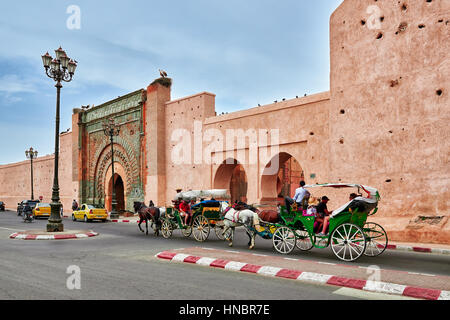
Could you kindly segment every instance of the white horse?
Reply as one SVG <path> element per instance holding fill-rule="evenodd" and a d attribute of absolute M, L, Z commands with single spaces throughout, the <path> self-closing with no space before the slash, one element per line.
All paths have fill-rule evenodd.
<path fill-rule="evenodd" d="M 255 230 L 259 231 L 263 228 L 260 227 L 258 214 L 248 209 L 240 211 L 235 210 L 234 208 L 230 208 L 226 214 L 225 213 L 224 222 L 225 227 L 222 234 L 223 234 L 226 240 L 229 241 L 230 248 L 233 244 L 233 242 L 235 227 L 241 226 L 245 226 L 246 232 L 250 239 L 249 244 L 249 249 L 253 249 L 255 245 L 255 238 L 256 234 Z M 231 235 L 227 237 L 226 234 L 229 229 L 231 229 Z"/>

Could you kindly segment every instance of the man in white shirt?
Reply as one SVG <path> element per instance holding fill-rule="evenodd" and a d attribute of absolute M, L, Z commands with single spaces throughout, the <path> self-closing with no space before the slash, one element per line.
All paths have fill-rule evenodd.
<path fill-rule="evenodd" d="M 307 205 L 307 203 L 305 207 L 303 204 L 303 200 L 305 199 L 309 199 L 310 195 L 309 191 L 304 188 L 305 184 L 305 182 L 304 181 L 300 181 L 300 187 L 296 189 L 295 195 L 293 199 L 289 197 L 285 197 L 285 203 L 287 211 L 290 212 L 290 207 L 295 201 L 297 204 L 298 208 L 306 209 Z"/>

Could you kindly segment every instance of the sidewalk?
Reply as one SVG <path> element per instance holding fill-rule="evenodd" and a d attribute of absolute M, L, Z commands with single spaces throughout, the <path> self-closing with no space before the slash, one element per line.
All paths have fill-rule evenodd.
<path fill-rule="evenodd" d="M 450 244 L 433 244 L 417 243 L 395 242 L 388 242 L 388 250 L 406 251 L 410 251 L 427 253 L 450 254 Z"/>

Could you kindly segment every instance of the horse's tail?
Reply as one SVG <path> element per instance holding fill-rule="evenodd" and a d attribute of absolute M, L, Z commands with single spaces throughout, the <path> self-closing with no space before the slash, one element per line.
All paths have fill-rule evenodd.
<path fill-rule="evenodd" d="M 153 207 L 155 208 L 155 212 L 154 217 L 155 223 L 158 227 L 161 226 L 162 222 L 161 221 L 161 212 L 159 208 L 157 207 Z"/>

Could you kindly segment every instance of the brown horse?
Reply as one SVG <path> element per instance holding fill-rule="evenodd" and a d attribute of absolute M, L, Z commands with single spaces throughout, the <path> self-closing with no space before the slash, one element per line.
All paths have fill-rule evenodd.
<path fill-rule="evenodd" d="M 152 225 L 154 224 L 156 226 L 155 231 L 155 235 L 158 236 L 161 228 L 160 211 L 160 209 L 156 207 L 148 207 L 142 202 L 136 202 L 135 201 L 134 206 L 135 213 L 138 213 L 139 217 L 139 221 L 138 226 L 141 232 L 145 231 L 141 228 L 141 224 L 144 220 L 146 224 L 146 235 L 148 235 L 148 220 L 152 220 Z"/>
<path fill-rule="evenodd" d="M 277 223 L 281 220 L 280 219 L 278 212 L 274 210 L 264 210 L 260 212 L 257 212 L 260 219 L 263 221 L 271 223 Z"/>

